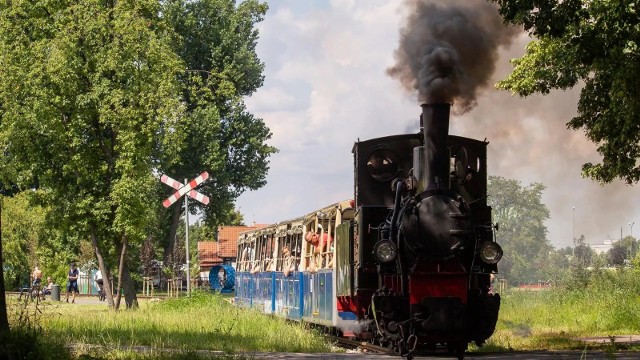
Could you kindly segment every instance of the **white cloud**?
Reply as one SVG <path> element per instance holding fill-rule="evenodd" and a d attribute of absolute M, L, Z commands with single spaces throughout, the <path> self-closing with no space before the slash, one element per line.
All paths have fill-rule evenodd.
<path fill-rule="evenodd" d="M 414 95 L 405 93 L 396 81 L 386 76 L 385 71 L 392 63 L 404 14 L 401 2 L 337 0 L 329 2 L 300 2 L 296 0 L 283 0 L 270 4 L 270 10 L 260 28 L 259 56 L 266 63 L 265 84 L 247 103 L 250 111 L 263 118 L 274 134 L 270 143 L 281 150 L 271 158 L 271 167 L 265 188 L 241 195 L 238 204 L 249 222 L 270 223 L 298 216 L 318 208 L 353 196 L 353 160 L 351 152 L 354 140 L 418 131 L 419 104 Z M 571 242 L 571 208 L 576 206 L 576 233 L 585 234 L 590 242 L 600 242 L 609 235 L 616 238 L 622 225 L 628 235 L 627 223 L 636 218 L 640 224 L 640 213 L 631 200 L 639 195 L 638 190 L 618 183 L 604 188 L 580 177 L 580 165 L 587 161 L 598 161 L 595 146 L 584 139 L 583 133 L 567 130 L 564 124 L 575 112 L 577 98 L 576 91 L 522 99 L 488 88 L 478 100 L 479 106 L 464 116 L 451 119 L 451 134 L 491 140 L 489 148 L 489 169 L 492 174 L 518 179 L 524 183 L 541 182 L 548 186 L 544 198 L 550 209 L 552 218 L 548 223 L 549 237 L 554 244 L 567 245 Z M 503 51 L 495 81 L 510 71 L 509 59 L 520 55 L 528 39 L 523 37 L 508 51 Z"/>

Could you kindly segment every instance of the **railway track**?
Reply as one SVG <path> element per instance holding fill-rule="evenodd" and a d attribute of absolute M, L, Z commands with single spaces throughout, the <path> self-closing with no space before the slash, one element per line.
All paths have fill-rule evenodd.
<path fill-rule="evenodd" d="M 362 341 L 346 339 L 347 338 L 328 335 L 327 334 L 327 338 L 341 346 L 345 348 L 352 349 L 360 349 L 364 352 L 379 354 L 390 355 L 398 355 L 385 347 L 374 345 L 370 343 Z"/>

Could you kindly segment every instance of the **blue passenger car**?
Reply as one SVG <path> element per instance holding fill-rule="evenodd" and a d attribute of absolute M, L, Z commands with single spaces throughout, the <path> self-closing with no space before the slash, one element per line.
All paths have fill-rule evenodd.
<path fill-rule="evenodd" d="M 335 270 L 332 259 L 335 255 L 334 242 L 336 227 L 341 223 L 343 210 L 350 207 L 350 201 L 343 201 L 300 218 L 241 233 L 238 242 L 238 260 L 236 266 L 236 286 L 235 301 L 239 306 L 257 309 L 262 312 L 290 319 L 336 327 L 338 321 L 336 305 Z"/>

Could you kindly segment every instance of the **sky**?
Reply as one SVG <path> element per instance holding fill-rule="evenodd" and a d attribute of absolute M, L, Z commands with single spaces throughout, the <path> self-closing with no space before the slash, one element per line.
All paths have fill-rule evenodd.
<path fill-rule="evenodd" d="M 274 135 L 268 142 L 280 150 L 270 158 L 270 168 L 264 188 L 242 194 L 236 204 L 248 224 L 255 222 L 269 224 L 297 217 L 336 202 L 353 198 L 353 156 L 351 152 L 354 142 L 389 135 L 418 132 L 419 128 L 420 101 L 417 94 L 408 90 L 396 79 L 389 76 L 387 70 L 395 65 L 401 30 L 405 25 L 410 11 L 405 0 L 272 0 L 265 20 L 257 25 L 260 35 L 257 52 L 265 67 L 265 84 L 246 100 L 248 110 L 263 119 Z M 620 181 L 602 186 L 581 176 L 582 163 L 600 161 L 595 145 L 587 140 L 582 131 L 567 130 L 566 124 L 576 113 L 580 88 L 521 98 L 491 86 L 511 72 L 510 59 L 521 56 L 530 39 L 525 33 L 517 33 L 510 44 L 499 47 L 495 71 L 489 78 L 490 86 L 479 90 L 476 96 L 477 106 L 462 115 L 452 115 L 449 134 L 488 140 L 488 174 L 519 180 L 523 186 L 540 182 L 547 187 L 542 199 L 550 211 L 547 237 L 555 247 L 569 246 L 573 235 L 584 235 L 588 243 L 601 244 L 606 239 L 617 239 L 632 232 L 637 238 L 640 233 L 640 210 L 635 201 L 640 196 L 640 187 L 627 185 Z"/>

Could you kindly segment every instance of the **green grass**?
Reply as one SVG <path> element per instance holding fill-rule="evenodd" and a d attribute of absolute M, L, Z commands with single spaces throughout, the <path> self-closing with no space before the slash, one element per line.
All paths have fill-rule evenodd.
<path fill-rule="evenodd" d="M 586 347 L 604 349 L 611 344 L 588 344 L 577 339 L 582 337 L 605 336 L 640 334 L 640 299 L 633 289 L 604 289 L 597 287 L 590 287 L 582 290 L 569 291 L 558 289 L 537 292 L 525 291 L 512 291 L 502 296 L 502 302 L 496 331 L 487 343 L 485 351 L 515 350 L 538 350 L 547 349 L 562 350 L 566 349 L 581 350 Z"/>
<path fill-rule="evenodd" d="M 331 346 L 316 331 L 303 324 L 289 322 L 251 310 L 237 308 L 222 296 L 196 292 L 191 298 L 170 299 L 157 302 L 141 301 L 139 309 L 115 312 L 102 305 L 82 305 L 44 302 L 37 310 L 36 321 L 42 332 L 41 338 L 56 339 L 63 343 L 71 344 L 77 358 L 97 358 L 114 359 L 135 357 L 142 359 L 151 358 L 155 359 L 228 358 L 225 354 L 235 354 L 247 352 L 331 352 Z M 20 318 L 19 311 L 24 312 L 25 308 L 14 300 L 10 302 L 12 323 Z M 145 346 L 145 352 L 137 354 L 125 349 L 136 346 Z M 100 350 L 85 344 L 99 345 L 108 350 Z M 148 347 L 154 349 L 168 349 L 169 351 L 148 351 Z M 204 354 L 195 354 L 195 350 L 205 350 Z M 100 357 L 96 357 L 96 353 L 101 353 Z"/>
<path fill-rule="evenodd" d="M 23 355 L 8 358 L 79 359 L 230 359 L 231 354 L 245 354 L 246 358 L 252 358 L 252 352 L 329 352 L 333 349 L 317 332 L 302 324 L 286 321 L 251 310 L 236 308 L 223 296 L 197 292 L 190 298 L 169 299 L 155 302 L 142 300 L 139 309 L 115 312 L 107 309 L 106 305 L 82 305 L 46 302 L 37 308 L 22 305 L 15 299 L 9 298 L 11 324 L 14 331 L 9 339 L 0 339 L 0 358 L 5 351 Z M 496 332 L 481 349 L 472 348 L 473 351 L 543 350 L 588 350 L 597 349 L 610 352 L 633 348 L 614 343 L 595 345 L 579 341 L 580 337 L 640 334 L 640 284 L 634 273 L 604 277 L 584 287 L 572 290 L 554 289 L 540 292 L 510 291 L 502 295 L 501 309 Z M 136 352 L 129 349 L 138 346 L 144 347 L 144 351 Z M 11 350 L 1 344 L 14 344 Z M 73 345 L 71 353 L 65 345 Z"/>

